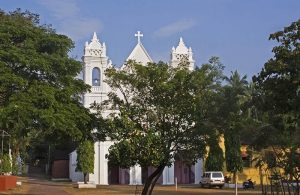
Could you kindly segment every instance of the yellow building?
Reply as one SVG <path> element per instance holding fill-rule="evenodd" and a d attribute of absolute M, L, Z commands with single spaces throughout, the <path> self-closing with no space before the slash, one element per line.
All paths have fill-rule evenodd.
<path fill-rule="evenodd" d="M 255 154 L 249 155 L 247 151 L 249 151 L 248 146 L 246 145 L 242 145 L 241 148 L 241 154 L 243 161 L 244 165 L 243 170 L 242 172 L 237 174 L 238 182 L 238 183 L 242 183 L 247 180 L 250 179 L 257 184 L 260 184 L 261 182 L 261 177 L 262 175 L 263 180 L 263 184 L 267 182 L 266 177 L 267 179 L 267 176 L 263 169 L 260 171 L 258 167 L 257 169 L 254 164 L 258 163 L 252 160 L 256 158 Z M 224 138 L 225 137 L 221 136 L 219 144 L 223 151 L 224 156 L 225 158 L 225 149 Z M 224 175 L 233 178 L 233 175 L 230 173 L 226 171 L 226 163 L 224 163 Z"/>

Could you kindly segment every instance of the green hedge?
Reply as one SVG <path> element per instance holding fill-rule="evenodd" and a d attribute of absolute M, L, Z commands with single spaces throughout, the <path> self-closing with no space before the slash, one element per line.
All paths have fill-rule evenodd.
<path fill-rule="evenodd" d="M 1 156 L 0 159 L 1 160 L 0 165 L 0 172 L 3 176 L 3 174 L 11 173 L 12 171 L 12 165 L 10 157 L 8 154 L 5 154 Z"/>

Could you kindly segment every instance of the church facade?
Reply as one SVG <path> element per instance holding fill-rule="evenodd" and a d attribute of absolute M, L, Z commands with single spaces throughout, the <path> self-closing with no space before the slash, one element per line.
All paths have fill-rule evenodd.
<path fill-rule="evenodd" d="M 106 78 L 105 73 L 105 69 L 112 67 L 112 62 L 108 57 L 106 51 L 106 44 L 100 42 L 95 32 L 90 42 L 85 43 L 83 59 L 83 81 L 91 86 L 91 91 L 83 95 L 83 103 L 88 109 L 93 102 L 100 103 L 108 98 L 108 93 L 110 92 L 111 88 L 104 82 Z M 94 173 L 89 175 L 89 181 L 93 183 L 102 185 L 115 184 L 125 184 L 136 185 L 144 183 L 145 179 L 154 171 L 154 167 L 142 167 L 137 165 L 128 169 L 123 169 L 111 166 L 105 156 L 108 152 L 108 148 L 115 142 L 109 140 L 101 142 L 97 142 L 94 144 L 95 154 Z M 195 165 L 191 166 L 186 165 L 181 161 L 177 160 L 169 167 L 166 166 L 161 177 L 157 182 L 164 185 L 173 185 L 176 177 L 178 183 L 194 183 L 198 184 L 201 178 L 203 171 L 203 163 L 200 158 Z M 180 38 L 178 46 L 171 49 L 171 57 L 169 63 L 170 66 L 174 67 L 178 66 L 179 63 L 184 61 L 189 63 L 189 70 L 193 70 L 195 61 L 193 59 L 193 55 L 191 47 L 187 48 L 184 43 L 182 38 Z M 144 65 L 153 61 L 141 42 L 142 35 L 139 30 L 135 35 L 137 38 L 137 43 L 136 45 L 126 60 L 134 60 Z M 83 181 L 83 173 L 75 171 L 76 165 L 76 150 L 70 154 L 69 169 L 70 179 L 75 182 L 78 181 Z M 110 111 L 103 111 L 104 118 L 108 115 Z M 124 65 L 119 68 L 123 69 L 125 65 Z"/>

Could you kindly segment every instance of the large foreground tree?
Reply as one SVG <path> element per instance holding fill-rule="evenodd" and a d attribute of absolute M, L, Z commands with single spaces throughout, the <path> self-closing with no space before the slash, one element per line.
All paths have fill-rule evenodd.
<path fill-rule="evenodd" d="M 119 141 L 109 148 L 109 153 L 108 158 L 111 163 L 126 168 L 139 164 L 143 167 L 152 166 L 156 169 L 146 180 L 142 194 L 147 195 L 151 194 L 156 182 L 161 175 L 165 167 L 171 165 L 174 161 L 175 154 L 185 154 L 185 159 L 193 162 L 202 157 L 205 151 L 206 139 L 208 130 L 206 124 L 209 119 L 206 116 L 213 106 L 214 97 L 220 84 L 220 67 L 211 64 L 207 64 L 194 71 L 189 71 L 183 64 L 176 68 L 172 68 L 167 64 L 161 62 L 157 63 L 150 63 L 146 66 L 141 65 L 132 61 L 127 64 L 126 70 L 117 70 L 113 68 L 107 71 L 108 83 L 113 90 L 109 95 L 109 99 L 106 103 L 106 109 L 110 109 L 113 113 L 108 118 L 111 139 Z"/>
<path fill-rule="evenodd" d="M 258 75 L 253 77 L 253 80 L 259 92 L 255 97 L 255 104 L 257 108 L 262 114 L 261 120 L 263 125 L 257 133 L 254 145 L 259 149 L 267 148 L 272 150 L 272 153 L 275 158 L 272 164 L 266 163 L 271 167 L 281 168 L 283 171 L 282 178 L 288 180 L 293 179 L 297 184 L 294 194 L 300 194 L 300 154 L 299 150 L 300 146 L 300 19 L 282 30 L 274 33 L 270 35 L 269 39 L 278 41 L 278 45 L 273 48 L 274 57 L 266 62 L 262 70 Z M 271 170 L 272 174 L 276 173 Z"/>
<path fill-rule="evenodd" d="M 10 140 L 12 144 L 14 153 L 17 153 L 30 143 L 30 140 L 43 138 L 49 142 L 60 142 L 67 139 L 75 141 L 85 137 L 89 137 L 92 127 L 92 123 L 91 116 L 88 109 L 84 108 L 80 102 L 81 94 L 88 90 L 88 86 L 84 84 L 82 80 L 75 78 L 81 71 L 81 63 L 72 58 L 70 58 L 68 54 L 74 46 L 73 41 L 66 36 L 58 34 L 49 26 L 40 24 L 38 15 L 25 11 L 18 10 L 8 13 L 0 11 L 0 116 L 0 128 L 8 132 L 11 136 Z"/>

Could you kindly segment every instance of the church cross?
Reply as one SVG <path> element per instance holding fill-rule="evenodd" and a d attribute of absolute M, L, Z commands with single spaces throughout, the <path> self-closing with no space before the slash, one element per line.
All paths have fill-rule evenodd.
<path fill-rule="evenodd" d="M 135 37 L 139 38 L 138 39 L 138 43 L 140 43 L 140 37 L 143 37 L 143 34 L 140 33 L 140 31 L 137 31 L 137 34 L 135 34 Z"/>

